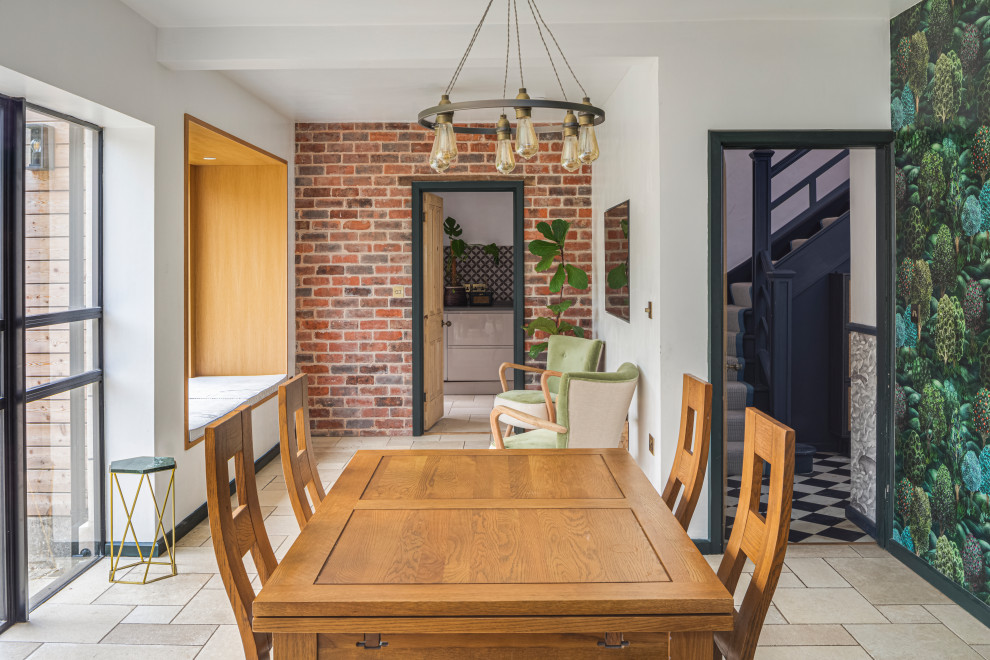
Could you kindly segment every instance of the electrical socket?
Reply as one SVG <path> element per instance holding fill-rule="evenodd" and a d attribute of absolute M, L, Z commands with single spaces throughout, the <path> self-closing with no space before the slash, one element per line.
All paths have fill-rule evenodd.
<path fill-rule="evenodd" d="M 400 285 L 398 286 L 393 286 L 392 293 L 392 298 L 400 298 L 404 297 L 404 287 Z"/>
<path fill-rule="evenodd" d="M 648 443 L 649 441 L 648 448 L 650 453 L 654 455 L 655 455 L 655 443 L 654 438 L 651 433 L 648 436 Z"/>

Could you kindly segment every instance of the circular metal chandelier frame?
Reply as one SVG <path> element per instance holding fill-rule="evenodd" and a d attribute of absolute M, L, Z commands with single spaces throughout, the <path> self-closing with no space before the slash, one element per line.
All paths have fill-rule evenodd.
<path fill-rule="evenodd" d="M 436 125 L 435 117 L 439 114 L 470 110 L 506 108 L 524 108 L 569 110 L 578 113 L 594 115 L 593 125 L 599 125 L 605 121 L 605 112 L 600 108 L 587 103 L 540 99 L 514 99 L 503 99 L 475 100 L 442 104 L 425 109 L 419 113 L 418 123 L 428 129 L 434 129 Z M 476 127 L 453 124 L 454 133 L 493 135 L 497 133 L 497 128 Z M 554 133 L 563 130 L 559 123 L 554 125 L 538 125 L 533 128 L 539 133 Z"/>

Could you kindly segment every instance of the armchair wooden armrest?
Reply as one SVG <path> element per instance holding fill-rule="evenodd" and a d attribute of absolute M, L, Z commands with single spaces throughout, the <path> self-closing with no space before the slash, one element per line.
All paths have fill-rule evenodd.
<path fill-rule="evenodd" d="M 560 377 L 563 375 L 560 371 L 543 370 L 540 383 L 548 413 L 549 422 L 556 422 L 556 411 L 554 403 L 549 390 L 549 379 L 553 377 Z"/>
<path fill-rule="evenodd" d="M 543 373 L 545 370 L 541 368 L 519 364 L 506 362 L 501 364 L 499 370 L 499 379 L 504 392 L 510 391 L 505 374 L 505 373 L 509 368 L 534 373 Z"/>
<path fill-rule="evenodd" d="M 567 433 L 567 428 L 553 422 L 536 417 L 505 406 L 495 406 L 490 416 L 490 423 L 495 444 L 497 449 L 505 449 L 502 433 L 499 424 L 499 419 L 501 415 L 505 415 L 509 417 L 531 425 L 535 427 L 559 433 Z"/>

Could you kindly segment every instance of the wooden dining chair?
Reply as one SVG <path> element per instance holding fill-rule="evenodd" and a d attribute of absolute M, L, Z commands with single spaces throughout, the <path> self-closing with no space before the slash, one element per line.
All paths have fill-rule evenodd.
<path fill-rule="evenodd" d="M 252 632 L 252 611 L 255 594 L 242 559 L 250 551 L 262 583 L 266 582 L 277 567 L 277 562 L 265 528 L 259 502 L 255 473 L 250 406 L 243 406 L 208 425 L 205 431 L 207 501 L 212 540 L 222 580 L 231 603 L 247 659 L 268 658 L 272 645 L 271 634 Z M 234 458 L 237 508 L 231 506 L 229 461 Z"/>
<path fill-rule="evenodd" d="M 308 378 L 306 374 L 300 374 L 278 387 L 280 442 L 280 452 L 284 475 L 292 507 L 300 529 L 304 527 L 314 513 L 313 508 L 325 498 L 326 494 L 319 476 L 315 455 L 311 445 L 309 431 L 308 390 Z"/>
<path fill-rule="evenodd" d="M 678 445 L 669 477 L 662 494 L 663 499 L 685 531 L 687 531 L 701 493 L 709 455 L 712 409 L 712 384 L 688 374 L 683 374 L 682 407 Z"/>
<path fill-rule="evenodd" d="M 741 605 L 734 613 L 733 632 L 715 632 L 716 660 L 722 656 L 729 660 L 751 660 L 754 656 L 763 624 L 783 566 L 789 533 L 793 492 L 795 435 L 793 430 L 753 407 L 745 410 L 745 428 L 742 482 L 737 512 L 727 547 L 718 571 L 718 576 L 729 592 L 734 594 L 741 572 L 748 558 L 756 565 Z M 765 461 L 770 464 L 769 493 L 766 514 L 762 516 L 759 511 Z"/>

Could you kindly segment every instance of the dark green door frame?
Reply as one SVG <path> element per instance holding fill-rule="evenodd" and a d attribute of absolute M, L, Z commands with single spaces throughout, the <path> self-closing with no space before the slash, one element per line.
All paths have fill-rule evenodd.
<path fill-rule="evenodd" d="M 726 270 L 724 260 L 724 164 L 723 153 L 725 149 L 826 149 L 871 148 L 876 150 L 877 284 L 878 403 L 877 408 L 877 533 L 880 546 L 887 547 L 893 520 L 893 506 L 889 487 L 893 478 L 894 460 L 892 395 L 894 387 L 894 358 L 895 346 L 892 321 L 894 316 L 894 283 L 893 150 L 894 132 L 889 130 L 785 130 L 781 131 L 709 131 L 709 360 L 710 364 L 709 379 L 714 385 L 710 461 L 709 536 L 711 553 L 723 552 L 725 542 L 722 512 L 725 483 L 723 479 L 724 379 L 725 366 L 724 343 L 724 312 L 726 301 Z"/>
<path fill-rule="evenodd" d="M 513 278 L 514 362 L 524 365 L 525 355 L 524 265 L 523 234 L 524 214 L 524 183 L 520 180 L 498 181 L 418 181 L 412 183 L 412 340 L 413 366 L 413 436 L 421 436 L 424 432 L 423 410 L 424 400 L 423 357 L 423 224 L 422 193 L 463 192 L 513 192 Z M 524 372 L 514 370 L 514 389 L 524 389 Z"/>

